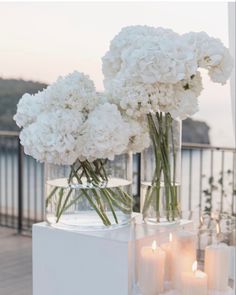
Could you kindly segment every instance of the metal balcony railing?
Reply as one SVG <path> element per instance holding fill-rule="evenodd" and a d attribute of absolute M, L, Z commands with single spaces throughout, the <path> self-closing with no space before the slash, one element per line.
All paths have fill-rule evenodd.
<path fill-rule="evenodd" d="M 236 212 L 236 149 L 231 148 L 215 147 L 207 145 L 189 144 L 182 144 L 182 173 L 181 202 L 182 208 L 186 218 L 192 218 L 192 214 L 197 212 L 198 218 L 203 213 L 209 214 L 214 211 L 235 216 Z M 18 132 L 12 132 L 0 131 L 0 225 L 3 226 L 14 228 L 20 233 L 25 231 L 30 233 L 32 224 L 44 220 L 44 165 L 24 154 L 22 146 L 20 144 Z M 134 196 L 138 201 L 140 192 L 139 188 L 140 180 L 140 155 L 134 155 Z"/>

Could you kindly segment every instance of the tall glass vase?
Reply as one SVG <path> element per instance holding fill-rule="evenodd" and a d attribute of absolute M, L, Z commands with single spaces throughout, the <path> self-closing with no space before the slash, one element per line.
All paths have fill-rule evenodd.
<path fill-rule="evenodd" d="M 55 227 L 82 230 L 87 230 L 108 229 L 128 224 L 131 219 L 132 207 L 133 203 L 132 196 L 132 154 L 124 154 L 115 157 L 114 161 L 104 160 L 97 160 L 91 163 L 87 161 L 78 161 L 71 166 L 49 165 L 46 166 L 46 219 L 49 224 Z"/>
<path fill-rule="evenodd" d="M 178 222 L 180 219 L 180 194 L 181 160 L 181 129 L 182 125 L 180 120 L 174 120 L 169 113 L 164 113 L 160 112 L 155 114 L 148 114 L 147 117 L 149 127 L 151 142 L 152 142 L 151 146 L 142 153 L 142 160 L 141 165 L 142 169 L 141 196 L 141 208 L 145 222 L 151 224 L 170 224 Z"/>

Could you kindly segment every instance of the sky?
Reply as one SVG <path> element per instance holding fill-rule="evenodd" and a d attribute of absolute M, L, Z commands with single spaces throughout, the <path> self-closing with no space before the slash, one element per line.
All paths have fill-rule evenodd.
<path fill-rule="evenodd" d="M 226 2 L 168 2 L 113 2 L 47 3 L 8 3 L 0 2 L 0 77 L 9 78 L 20 78 L 51 83 L 60 75 L 65 75 L 76 70 L 87 73 L 93 79 L 98 91 L 103 89 L 103 79 L 101 67 L 101 58 L 109 48 L 109 42 L 124 26 L 140 24 L 170 28 L 179 33 L 183 33 L 191 31 L 205 31 L 211 36 L 219 38 L 228 46 L 228 10 Z M 224 86 L 212 83 L 204 72 L 204 90 L 199 100 L 200 111 L 192 118 L 206 121 L 211 128 L 211 143 L 218 146 L 232 146 L 234 142 L 231 109 L 231 103 L 229 83 Z"/>

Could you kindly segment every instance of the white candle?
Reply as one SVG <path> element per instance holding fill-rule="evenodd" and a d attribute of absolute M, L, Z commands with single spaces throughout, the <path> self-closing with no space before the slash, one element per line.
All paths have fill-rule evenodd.
<path fill-rule="evenodd" d="M 164 251 L 166 255 L 165 260 L 165 280 L 169 282 L 172 280 L 172 258 L 173 254 L 172 243 L 172 233 L 170 233 L 169 238 L 169 243 L 162 244 L 161 247 L 163 251 Z"/>
<path fill-rule="evenodd" d="M 182 282 L 181 293 L 183 295 L 207 295 L 207 274 L 201 271 L 197 270 L 197 262 L 194 262 L 193 266 L 192 267 L 192 272 L 183 272 L 181 276 L 181 284 Z"/>
<path fill-rule="evenodd" d="M 140 267 L 139 286 L 141 291 L 143 295 L 156 295 L 163 292 L 164 288 L 164 276 L 165 256 L 165 252 L 161 248 L 156 246 L 156 241 L 154 241 L 151 247 L 144 247 L 141 249 L 140 262 Z"/>
<path fill-rule="evenodd" d="M 190 232 L 184 231 L 178 231 L 180 232 L 176 232 L 173 236 L 173 240 L 172 244 L 173 254 L 172 264 L 173 268 L 173 283 L 175 288 L 179 290 L 180 290 L 181 286 L 181 274 L 184 272 L 191 272 L 194 261 L 196 261 L 196 238 L 195 234 Z"/>
<path fill-rule="evenodd" d="M 235 281 L 236 277 L 236 247 L 234 246 L 229 246 L 230 257 L 229 268 L 229 278 Z M 236 288 L 236 281 L 234 284 Z"/>
<path fill-rule="evenodd" d="M 225 244 L 215 244 L 217 245 L 213 245 L 206 247 L 205 252 L 205 272 L 207 273 L 208 277 L 208 288 L 211 290 L 226 292 L 228 288 L 229 270 L 229 249 L 227 245 Z"/>

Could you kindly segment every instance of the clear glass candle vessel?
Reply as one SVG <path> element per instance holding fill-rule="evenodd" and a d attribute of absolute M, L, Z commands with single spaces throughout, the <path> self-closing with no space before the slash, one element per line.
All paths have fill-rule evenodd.
<path fill-rule="evenodd" d="M 55 227 L 64 228 L 76 229 L 80 230 L 107 229 L 128 224 L 131 219 L 132 208 L 133 204 L 132 195 L 132 154 L 124 154 L 116 157 L 113 161 L 105 160 L 98 160 L 91 163 L 87 161 L 82 162 L 78 161 L 74 164 L 70 166 L 54 165 L 50 164 L 46 165 L 46 219 L 49 224 Z"/>

